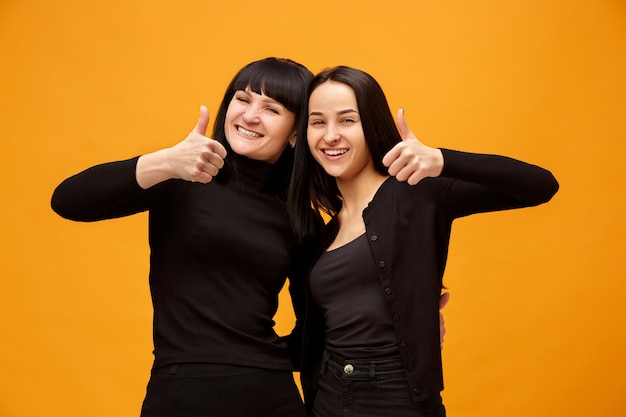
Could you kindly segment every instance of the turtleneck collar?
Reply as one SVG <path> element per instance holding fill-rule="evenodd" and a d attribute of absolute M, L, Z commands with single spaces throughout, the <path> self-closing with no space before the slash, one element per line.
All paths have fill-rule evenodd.
<path fill-rule="evenodd" d="M 227 157 L 231 159 L 232 177 L 230 178 L 246 187 L 259 191 L 274 193 L 280 193 L 284 191 L 288 175 L 290 174 L 290 170 L 286 169 L 284 161 L 280 160 L 274 164 L 268 162 L 256 160 L 237 154 L 231 151 Z"/>

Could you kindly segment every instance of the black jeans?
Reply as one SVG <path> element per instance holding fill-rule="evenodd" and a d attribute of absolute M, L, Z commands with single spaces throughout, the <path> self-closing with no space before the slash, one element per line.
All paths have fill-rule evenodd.
<path fill-rule="evenodd" d="M 279 371 L 227 365 L 199 364 L 177 364 L 154 369 L 147 387 L 147 391 L 140 417 L 307 417 L 303 403 L 291 371 Z"/>
<path fill-rule="evenodd" d="M 321 379 L 313 407 L 313 417 L 320 417 L 446 417 L 445 408 L 442 404 L 440 394 L 419 403 L 414 402 L 411 395 L 410 389 L 400 357 L 380 361 L 344 360 L 325 352 L 321 370 Z"/>

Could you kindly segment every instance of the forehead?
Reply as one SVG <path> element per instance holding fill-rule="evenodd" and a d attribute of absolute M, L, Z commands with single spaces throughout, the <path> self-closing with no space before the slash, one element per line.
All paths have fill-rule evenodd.
<path fill-rule="evenodd" d="M 350 108 L 356 111 L 358 106 L 355 94 L 351 87 L 344 83 L 333 81 L 328 81 L 321 84 L 312 91 L 309 101 L 309 107 L 312 112 L 319 108 L 323 108 L 340 110 L 344 110 Z"/>

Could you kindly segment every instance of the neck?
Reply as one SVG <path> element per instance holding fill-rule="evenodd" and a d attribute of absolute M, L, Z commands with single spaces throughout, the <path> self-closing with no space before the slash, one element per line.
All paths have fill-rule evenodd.
<path fill-rule="evenodd" d="M 361 172 L 358 176 L 345 181 L 337 177 L 337 184 L 341 194 L 343 202 L 341 211 L 345 213 L 355 213 L 360 214 L 367 207 L 382 184 L 389 176 L 381 174 L 373 170 L 366 172 Z"/>

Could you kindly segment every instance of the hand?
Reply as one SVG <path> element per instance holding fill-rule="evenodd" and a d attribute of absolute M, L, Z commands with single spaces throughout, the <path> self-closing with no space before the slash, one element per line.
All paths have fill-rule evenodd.
<path fill-rule="evenodd" d="M 172 147 L 141 156 L 138 160 L 136 170 L 137 183 L 144 189 L 166 180 L 175 178 L 194 182 L 209 183 L 223 166 L 227 151 L 221 143 L 205 136 L 206 130 L 209 123 L 209 115 L 208 110 L 205 106 L 201 106 L 199 119 L 195 127 L 184 140 Z"/>
<path fill-rule="evenodd" d="M 170 164 L 175 173 L 175 177 L 194 182 L 209 183 L 224 165 L 224 159 L 226 156 L 226 150 L 222 144 L 212 139 L 205 136 L 209 121 L 209 114 L 208 110 L 205 106 L 201 106 L 199 118 L 195 127 L 189 135 L 181 142 L 170 149 Z"/>
<path fill-rule="evenodd" d="M 440 332 L 440 348 L 443 349 L 444 335 L 445 337 L 446 331 L 446 330 L 444 322 L 444 317 L 441 311 L 447 304 L 450 298 L 450 293 L 446 292 L 447 293 L 443 293 L 440 297 L 439 304 Z"/>
<path fill-rule="evenodd" d="M 403 141 L 394 146 L 385 156 L 382 161 L 385 166 L 389 168 L 388 171 L 391 176 L 395 176 L 398 181 L 406 181 L 411 185 L 415 185 L 424 178 L 439 176 L 443 168 L 443 156 L 440 150 L 435 148 L 431 148 L 421 143 L 412 132 L 405 121 L 403 108 L 397 112 L 397 124 Z"/>

